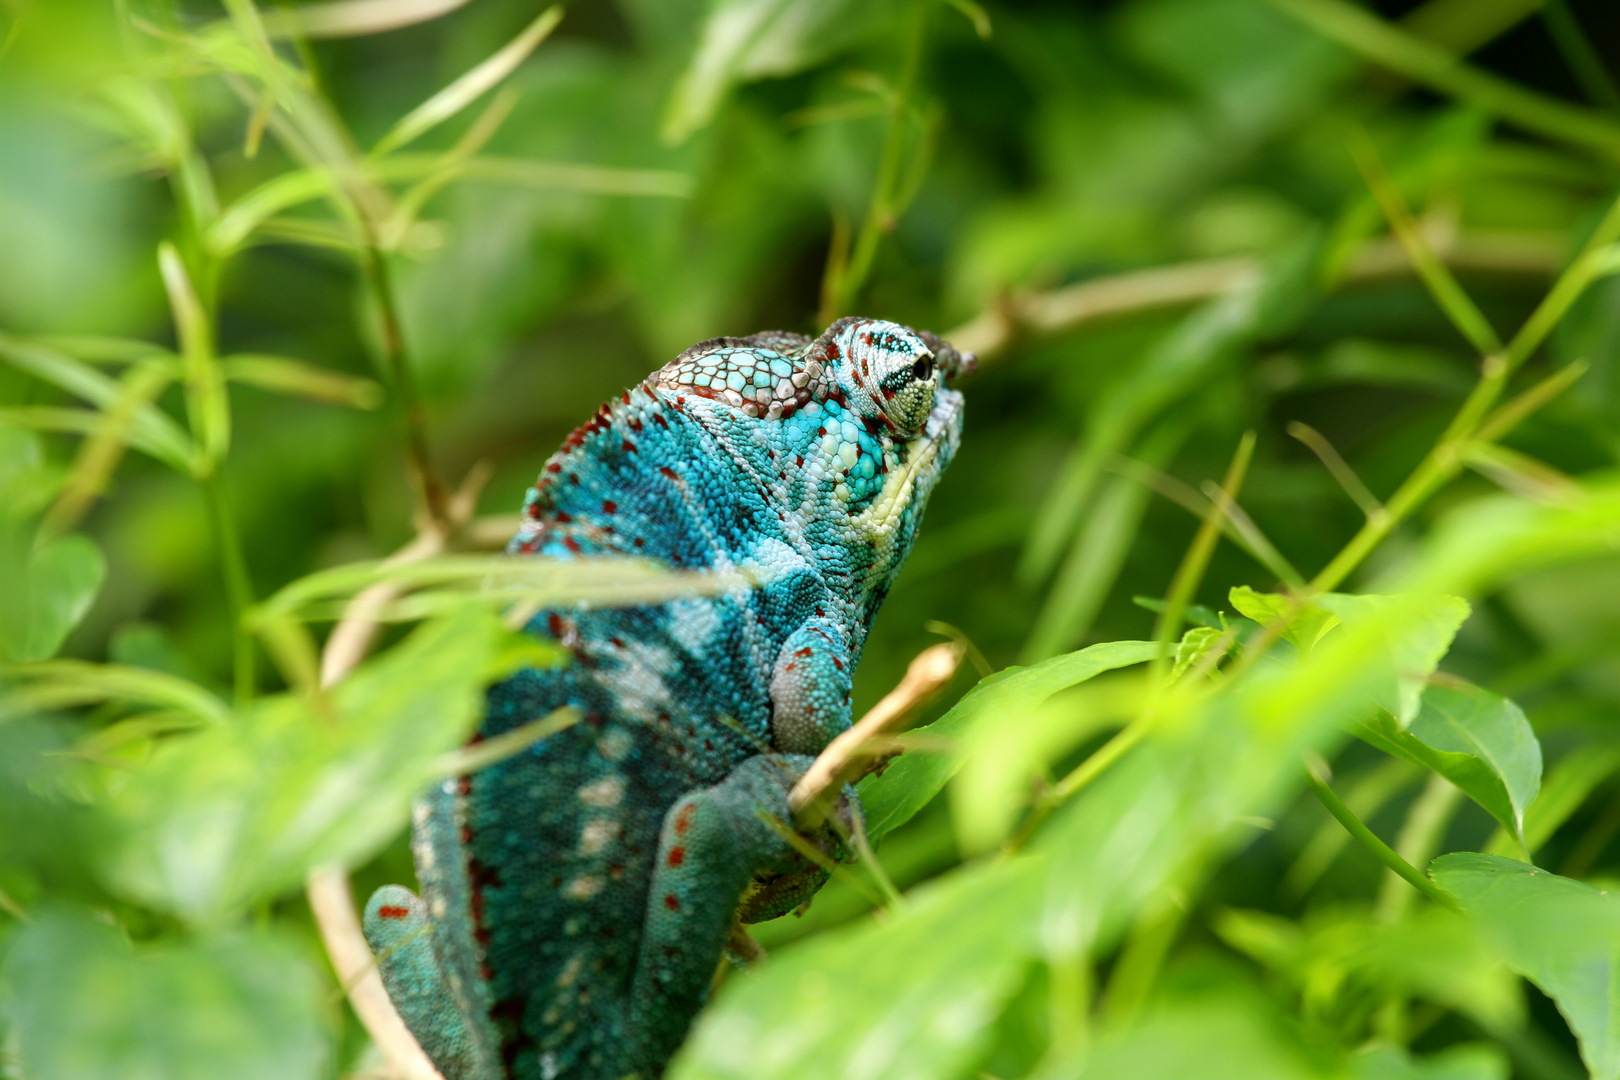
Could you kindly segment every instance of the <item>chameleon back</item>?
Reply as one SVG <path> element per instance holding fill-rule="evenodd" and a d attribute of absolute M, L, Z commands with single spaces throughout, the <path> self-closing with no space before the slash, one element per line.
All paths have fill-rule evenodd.
<path fill-rule="evenodd" d="M 478 738 L 493 737 L 570 704 L 585 720 L 519 755 L 431 791 L 419 806 L 414 847 L 435 957 L 460 1017 L 446 1080 L 539 1080 L 656 1075 L 683 1038 L 703 994 L 665 994 L 662 971 L 714 968 L 714 943 L 648 932 L 649 921 L 686 918 L 681 903 L 736 908 L 733 866 L 716 868 L 713 888 L 652 896 L 657 859 L 679 868 L 682 848 L 659 843 L 671 809 L 685 793 L 719 786 L 751 757 L 819 751 L 824 734 L 801 746 L 783 746 L 781 695 L 784 648 L 796 634 L 828 637 L 846 725 L 847 682 L 876 609 L 909 550 L 926 498 L 956 448 L 961 422 L 961 396 L 938 384 L 964 362 L 942 342 L 887 323 L 843 319 L 815 340 L 781 333 L 703 342 L 597 411 L 545 465 L 510 551 L 562 559 L 634 554 L 678 567 L 742 571 L 759 585 L 637 609 L 541 611 L 530 627 L 562 643 L 573 656 L 566 669 L 521 672 L 492 689 Z M 888 387 L 876 361 L 909 374 Z"/>

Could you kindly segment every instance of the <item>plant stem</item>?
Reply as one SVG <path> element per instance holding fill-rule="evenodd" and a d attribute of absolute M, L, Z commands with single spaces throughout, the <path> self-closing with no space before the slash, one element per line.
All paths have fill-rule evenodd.
<path fill-rule="evenodd" d="M 449 528 L 448 496 L 431 462 L 426 431 L 427 419 L 405 351 L 403 334 L 386 257 L 378 246 L 371 244 L 364 249 L 360 259 L 363 275 L 371 292 L 379 317 L 383 358 L 395 388 L 404 421 L 407 458 L 412 480 L 428 516 L 437 529 Z"/>
<path fill-rule="evenodd" d="M 1152 664 L 1155 684 L 1163 683 L 1173 642 L 1178 635 L 1186 606 L 1198 587 L 1220 535 L 1221 527 L 1241 486 L 1255 447 L 1256 435 L 1252 430 L 1244 434 L 1229 466 L 1217 499 L 1209 508 L 1171 583 L 1166 603 L 1160 614 L 1154 633 L 1160 648 Z"/>
<path fill-rule="evenodd" d="M 1318 774 L 1316 769 L 1307 764 L 1305 770 L 1308 784 L 1332 816 L 1339 821 L 1354 839 L 1389 868 L 1434 902 L 1454 912 L 1462 912 L 1457 901 L 1442 890 L 1375 835 L 1333 791 Z"/>
<path fill-rule="evenodd" d="M 883 236 L 892 230 L 899 210 L 899 195 L 906 138 L 906 120 L 920 65 L 926 26 L 926 16 L 932 0 L 913 0 L 913 16 L 911 28 L 905 40 L 899 73 L 886 110 L 886 128 L 870 202 L 848 262 L 837 270 L 824 292 L 826 298 L 821 316 L 822 325 L 829 324 L 846 311 L 864 285 Z M 829 272 L 834 269 L 829 259 Z"/>
<path fill-rule="evenodd" d="M 253 593 L 239 534 L 231 515 L 221 476 L 215 471 L 199 480 L 221 564 L 232 630 L 234 702 L 239 710 L 252 700 L 255 684 L 254 642 L 246 629 L 245 617 L 253 602 Z"/>

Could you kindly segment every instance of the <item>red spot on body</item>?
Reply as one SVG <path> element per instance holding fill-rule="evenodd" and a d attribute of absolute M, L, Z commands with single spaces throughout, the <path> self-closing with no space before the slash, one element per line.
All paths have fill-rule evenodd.
<path fill-rule="evenodd" d="M 572 552 L 576 554 L 581 553 L 582 549 L 578 542 L 572 537 L 563 537 L 563 544 Z"/>
<path fill-rule="evenodd" d="M 843 671 L 843 664 L 834 656 L 833 661 L 835 668 L 839 671 Z"/>
<path fill-rule="evenodd" d="M 668 424 L 661 414 L 655 413 L 652 416 L 653 421 L 668 430 Z"/>
<path fill-rule="evenodd" d="M 678 478 L 677 474 L 670 468 L 666 466 L 659 466 L 659 472 L 668 479 L 673 480 L 677 480 Z"/>
<path fill-rule="evenodd" d="M 670 849 L 667 860 L 669 867 L 679 867 L 684 864 L 685 852 L 685 848 L 681 846 L 677 846 Z"/>
<path fill-rule="evenodd" d="M 385 919 L 404 919 L 408 917 L 409 913 L 408 909 L 402 906 L 390 905 L 384 905 L 378 908 L 378 917 Z"/>
<path fill-rule="evenodd" d="M 568 480 L 575 485 L 579 485 L 580 481 L 578 475 L 571 472 L 568 476 Z"/>
<path fill-rule="evenodd" d="M 640 420 L 634 418 L 630 421 L 629 425 L 632 430 L 636 432 L 640 432 L 643 430 L 644 426 Z"/>
<path fill-rule="evenodd" d="M 680 901 L 672 894 L 666 894 L 663 900 L 664 906 L 671 911 L 676 911 L 680 910 Z"/>
<path fill-rule="evenodd" d="M 623 450 L 628 453 L 634 453 L 636 448 L 630 440 L 624 440 L 622 444 Z"/>
<path fill-rule="evenodd" d="M 602 506 L 604 512 L 608 514 L 612 514 L 616 513 L 617 505 L 613 500 L 604 500 Z"/>
<path fill-rule="evenodd" d="M 555 515 L 555 521 L 562 524 L 570 523 L 573 521 L 572 517 L 568 513 L 561 511 L 557 511 Z"/>
<path fill-rule="evenodd" d="M 555 638 L 560 638 L 563 636 L 564 628 L 563 620 L 559 614 L 555 613 L 551 613 L 548 617 L 548 632 Z"/>
<path fill-rule="evenodd" d="M 802 455 L 795 455 L 796 466 L 801 467 L 803 466 L 804 462 Z"/>
<path fill-rule="evenodd" d="M 835 360 L 841 356 L 841 350 L 836 342 L 830 342 L 827 347 L 827 356 Z"/>
<path fill-rule="evenodd" d="M 643 539 L 637 536 L 633 541 L 635 547 L 639 548 L 643 547 L 644 543 Z"/>
<path fill-rule="evenodd" d="M 798 657 L 808 657 L 812 655 L 813 651 L 811 647 L 807 646 L 797 651 L 794 655 Z"/>
<path fill-rule="evenodd" d="M 553 462 L 547 465 L 547 471 L 551 473 L 556 473 L 560 472 L 562 467 L 559 462 Z"/>
<path fill-rule="evenodd" d="M 631 404 L 631 401 L 628 390 L 621 393 L 621 398 L 624 404 L 627 405 Z"/>
<path fill-rule="evenodd" d="M 677 814 L 674 824 L 674 829 L 677 835 L 684 835 L 690 826 L 690 820 L 695 808 L 695 804 L 687 803 Z"/>
<path fill-rule="evenodd" d="M 825 427 L 819 427 L 817 433 L 819 437 L 825 437 L 827 433 Z"/>

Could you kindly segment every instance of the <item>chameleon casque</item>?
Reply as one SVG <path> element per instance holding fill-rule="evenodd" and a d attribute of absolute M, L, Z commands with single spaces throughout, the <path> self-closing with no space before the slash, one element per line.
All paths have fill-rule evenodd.
<path fill-rule="evenodd" d="M 396 885 L 377 890 L 365 909 L 365 929 L 391 1000 L 446 1080 L 609 1080 L 660 1075 L 705 999 L 733 921 L 755 922 L 791 911 L 822 885 L 827 873 L 794 851 L 761 815 L 788 822 L 787 793 L 818 751 L 850 724 L 850 682 L 872 619 L 910 549 L 925 503 L 960 442 L 963 400 L 946 382 L 975 363 L 935 336 L 889 322 L 845 317 L 815 338 L 780 332 L 703 341 L 603 407 L 546 462 L 509 552 L 561 558 L 637 554 L 675 567 L 749 571 L 760 585 L 638 608 L 542 610 L 529 627 L 562 643 L 573 655 L 566 668 L 522 671 L 492 688 L 477 739 L 493 737 L 569 704 L 585 718 L 518 755 L 430 790 L 414 808 L 413 850 L 422 897 Z M 810 840 L 832 855 L 840 845 L 826 826 Z M 845 820 L 860 811 L 846 791 Z"/>

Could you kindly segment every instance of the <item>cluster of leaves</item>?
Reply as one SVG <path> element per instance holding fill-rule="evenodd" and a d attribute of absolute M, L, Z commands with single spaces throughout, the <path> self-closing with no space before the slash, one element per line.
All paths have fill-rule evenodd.
<path fill-rule="evenodd" d="M 691 340 L 866 311 L 941 330 L 983 353 L 964 448 L 866 651 L 860 696 L 892 686 L 926 619 L 948 619 L 1002 668 L 956 695 L 860 793 L 877 856 L 840 874 L 806 914 L 755 928 L 771 960 L 727 979 L 673 1068 L 677 1077 L 1353 1077 L 1365 1079 L 1620 1076 L 1612 842 L 1620 831 L 1615 537 L 1620 535 L 1618 98 L 1595 40 L 1606 6 L 1497 0 L 1363 6 L 1344 0 L 1135 0 L 1016 11 L 959 0 L 595 0 L 568 11 L 509 0 L 345 0 L 262 8 L 250 0 L 0 0 L 0 183 L 0 828 L 0 1071 L 21 1079 L 379 1075 L 389 1066 L 342 1001 L 297 886 L 324 866 L 353 869 L 366 885 L 411 876 L 402 838 L 412 791 L 554 732 L 569 716 L 542 717 L 499 746 L 460 750 L 488 683 L 554 654 L 511 628 L 540 605 L 649 602 L 736 583 L 629 563 L 519 566 L 475 551 L 498 542 L 521 490 L 566 427 Z M 408 624 L 365 662 L 366 623 Z M 368 615 L 320 643 L 314 630 L 348 610 Z"/>

